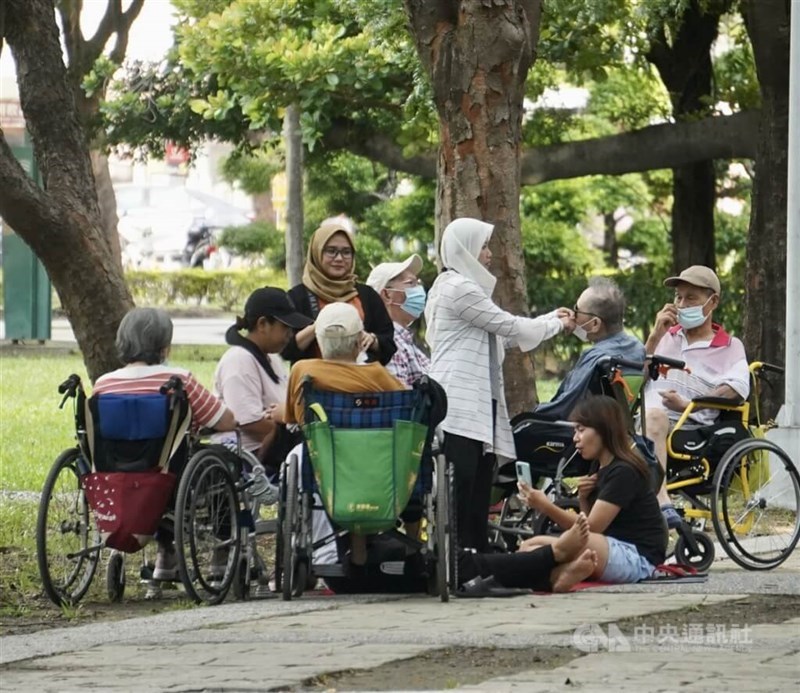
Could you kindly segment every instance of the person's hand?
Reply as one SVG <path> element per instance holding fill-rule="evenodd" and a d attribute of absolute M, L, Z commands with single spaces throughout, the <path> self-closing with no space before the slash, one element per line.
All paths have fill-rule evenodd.
<path fill-rule="evenodd" d="M 597 474 L 580 477 L 577 482 L 577 490 L 579 498 L 583 499 L 587 499 L 596 486 L 597 478 Z"/>
<path fill-rule="evenodd" d="M 676 306 L 671 303 L 666 303 L 656 316 L 654 330 L 661 334 L 662 334 L 678 324 L 678 315 Z"/>
<path fill-rule="evenodd" d="M 274 403 L 269 406 L 265 414 L 265 418 L 280 424 L 285 424 L 285 403 Z"/>
<path fill-rule="evenodd" d="M 681 413 L 685 410 L 689 403 L 689 401 L 684 398 L 674 390 L 657 390 L 662 399 L 662 406 L 667 409 L 676 412 Z"/>
<path fill-rule="evenodd" d="M 561 322 L 563 326 L 563 330 L 566 334 L 570 334 L 574 331 L 576 324 L 574 312 L 566 307 L 561 307 L 556 310 L 556 316 Z"/>
<path fill-rule="evenodd" d="M 374 333 L 366 332 L 362 332 L 360 338 L 359 345 L 361 350 L 364 351 L 376 350 L 378 345 L 378 341 L 377 337 Z"/>
<path fill-rule="evenodd" d="M 539 510 L 546 505 L 547 497 L 543 491 L 531 487 L 523 481 L 518 481 L 517 486 L 520 498 L 531 508 Z"/>

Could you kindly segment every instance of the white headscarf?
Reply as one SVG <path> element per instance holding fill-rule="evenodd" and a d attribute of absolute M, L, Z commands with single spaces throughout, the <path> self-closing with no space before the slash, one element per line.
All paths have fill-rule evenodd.
<path fill-rule="evenodd" d="M 477 282 L 484 290 L 487 296 L 491 296 L 497 280 L 478 260 L 481 250 L 491 237 L 494 228 L 491 224 L 472 218 L 460 218 L 454 220 L 446 227 L 442 237 L 440 254 L 444 267 L 454 271 Z"/>

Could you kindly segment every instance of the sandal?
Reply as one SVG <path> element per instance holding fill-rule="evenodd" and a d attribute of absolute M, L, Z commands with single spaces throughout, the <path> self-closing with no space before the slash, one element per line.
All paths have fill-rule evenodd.
<path fill-rule="evenodd" d="M 510 588 L 502 586 L 492 575 L 485 578 L 477 577 L 462 584 L 455 593 L 455 596 L 461 598 L 502 598 L 525 595 L 530 595 L 532 590 L 520 588 Z"/>

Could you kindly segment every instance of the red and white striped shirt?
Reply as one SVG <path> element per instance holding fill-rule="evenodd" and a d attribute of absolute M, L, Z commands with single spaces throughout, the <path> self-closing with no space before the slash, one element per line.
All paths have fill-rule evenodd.
<path fill-rule="evenodd" d="M 202 427 L 213 428 L 222 416 L 225 410 L 224 404 L 194 378 L 188 370 L 165 364 L 128 366 L 102 375 L 95 383 L 92 394 L 143 394 L 156 393 L 174 375 L 181 377 L 192 411 L 192 423 L 194 427 Z"/>

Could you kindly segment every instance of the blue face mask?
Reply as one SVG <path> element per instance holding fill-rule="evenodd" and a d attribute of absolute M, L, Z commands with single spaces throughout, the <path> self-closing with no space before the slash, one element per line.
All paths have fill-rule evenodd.
<path fill-rule="evenodd" d="M 420 317 L 424 310 L 426 302 L 426 294 L 424 289 L 420 284 L 411 288 L 405 289 L 405 300 L 401 305 L 401 309 L 416 319 Z"/>
<path fill-rule="evenodd" d="M 706 321 L 707 317 L 703 312 L 703 309 L 712 298 L 711 297 L 701 306 L 694 306 L 686 308 L 678 308 L 678 322 L 686 331 L 700 326 Z"/>

